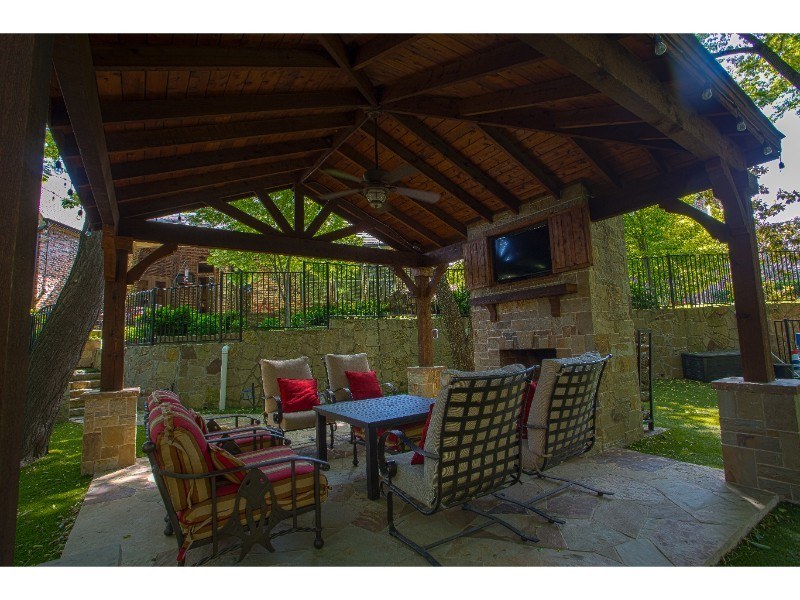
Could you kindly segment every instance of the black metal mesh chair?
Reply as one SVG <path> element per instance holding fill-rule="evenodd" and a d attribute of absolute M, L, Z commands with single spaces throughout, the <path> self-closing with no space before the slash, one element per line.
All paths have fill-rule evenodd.
<path fill-rule="evenodd" d="M 588 353 L 581 356 L 569 359 L 543 361 L 541 374 L 533 399 L 527 423 L 528 439 L 523 451 L 524 472 L 542 479 L 561 482 L 558 486 L 523 503 L 503 497 L 508 501 L 535 512 L 551 522 L 563 523 L 565 522 L 533 506 L 574 486 L 587 490 L 601 496 L 614 494 L 572 480 L 545 474 L 545 470 L 588 451 L 593 447 L 595 440 L 595 427 L 598 389 L 606 364 L 612 355 L 602 357 L 596 353 Z"/>
<path fill-rule="evenodd" d="M 424 450 L 417 446 L 400 431 L 385 432 L 379 440 L 379 463 L 382 473 L 382 488 L 386 495 L 389 533 L 407 545 L 434 565 L 440 564 L 428 551 L 432 548 L 495 524 L 503 525 L 525 541 L 537 541 L 498 516 L 481 510 L 469 504 L 471 500 L 495 493 L 519 481 L 522 473 L 521 450 L 518 421 L 523 402 L 534 368 L 526 369 L 520 364 L 493 371 L 474 373 L 450 373 L 452 378 L 442 390 L 432 412 Z M 484 523 L 470 527 L 454 535 L 425 546 L 420 545 L 398 531 L 393 520 L 393 499 L 395 494 L 426 516 L 455 505 L 487 518 Z M 389 462 L 385 458 L 385 440 L 391 434 L 398 436 L 411 448 L 425 457 L 424 464 L 411 464 L 412 452 L 394 456 Z"/>

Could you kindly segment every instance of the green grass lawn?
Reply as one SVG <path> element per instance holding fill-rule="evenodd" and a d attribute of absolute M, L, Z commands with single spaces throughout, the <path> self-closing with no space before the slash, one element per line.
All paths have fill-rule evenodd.
<path fill-rule="evenodd" d="M 669 429 L 662 434 L 646 438 L 632 445 L 631 449 L 696 464 L 722 468 L 722 463 L 719 418 L 715 394 L 710 385 L 687 380 L 660 380 L 654 382 L 655 416 L 656 426 Z M 750 534 L 741 544 L 722 559 L 719 565 L 732 566 L 800 566 L 800 506 L 781 502 Z"/>
<path fill-rule="evenodd" d="M 80 464 L 83 426 L 68 422 L 56 425 L 51 437 L 49 454 L 23 469 L 20 475 L 19 502 L 14 561 L 15 565 L 33 565 L 59 558 L 91 480 L 91 476 L 80 476 Z"/>

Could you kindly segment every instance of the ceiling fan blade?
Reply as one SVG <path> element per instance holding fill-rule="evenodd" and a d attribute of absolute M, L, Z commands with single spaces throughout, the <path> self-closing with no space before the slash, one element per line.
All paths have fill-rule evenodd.
<path fill-rule="evenodd" d="M 334 177 L 345 180 L 352 181 L 358 183 L 362 183 L 362 178 L 353 175 L 346 172 L 335 169 L 323 169 L 324 172 Z"/>
<path fill-rule="evenodd" d="M 440 193 L 401 187 L 395 187 L 394 191 L 407 197 L 421 202 L 430 203 L 434 203 L 438 202 L 440 198 Z"/>
<path fill-rule="evenodd" d="M 407 164 L 403 164 L 395 169 L 388 173 L 386 178 L 388 183 L 390 184 L 409 176 L 418 174 L 420 172 L 416 168 L 411 165 Z"/>
<path fill-rule="evenodd" d="M 360 190 L 356 189 L 350 189 L 342 191 L 334 192 L 318 196 L 322 200 L 329 200 L 350 195 L 354 193 L 359 193 Z"/>

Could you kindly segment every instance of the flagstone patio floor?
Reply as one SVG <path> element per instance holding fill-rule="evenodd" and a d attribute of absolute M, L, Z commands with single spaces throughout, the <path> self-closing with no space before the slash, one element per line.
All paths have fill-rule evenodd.
<path fill-rule="evenodd" d="M 552 524 L 495 498 L 478 501 L 481 508 L 500 513 L 520 529 L 541 539 L 538 543 L 524 542 L 497 524 L 434 549 L 433 553 L 442 564 L 452 566 L 609 566 L 714 565 L 748 533 L 778 502 L 774 495 L 726 484 L 721 470 L 615 448 L 569 461 L 547 472 L 615 492 L 613 496 L 600 497 L 573 488 L 539 505 L 567 521 L 564 525 Z M 300 532 L 276 538 L 274 554 L 257 546 L 238 564 L 239 549 L 231 542 L 215 557 L 210 557 L 210 545 L 188 551 L 186 564 L 269 566 L 425 566 L 425 561 L 387 533 L 386 500 L 367 500 L 364 465 L 352 466 L 346 428 L 340 428 L 335 449 L 330 452 L 331 469 L 326 473 L 331 490 L 322 512 L 324 548 L 313 549 L 313 534 Z M 165 512 L 146 460 L 140 458 L 134 466 L 94 478 L 58 565 L 175 565 L 176 539 L 162 535 Z M 399 530 L 419 542 L 428 543 L 460 531 L 480 516 L 456 508 L 429 516 L 421 515 L 398 499 L 395 518 Z M 553 487 L 554 483 L 528 476 L 505 493 L 522 501 Z M 291 434 L 297 452 L 314 456 L 313 430 Z M 312 515 L 303 515 L 302 520 L 312 524 Z"/>

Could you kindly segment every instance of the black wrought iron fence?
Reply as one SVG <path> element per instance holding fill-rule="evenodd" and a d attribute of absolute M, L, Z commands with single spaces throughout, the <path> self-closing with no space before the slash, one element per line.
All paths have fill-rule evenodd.
<path fill-rule="evenodd" d="M 207 285 L 191 285 L 148 290 L 129 294 L 126 305 L 126 344 L 131 345 L 145 345 L 186 341 L 220 341 L 240 339 L 244 330 L 328 327 L 331 317 L 368 317 L 377 318 L 415 314 L 415 301 L 404 284 L 390 267 L 341 263 L 316 263 L 304 263 L 299 271 L 243 272 L 222 273 L 219 282 Z M 457 266 L 448 270 L 448 280 L 457 297 L 465 296 L 464 306 L 469 304 L 464 288 L 463 267 Z"/>
<path fill-rule="evenodd" d="M 633 307 L 641 309 L 668 308 L 714 304 L 733 304 L 733 290 L 729 258 L 727 254 L 685 254 L 638 258 L 629 258 L 628 267 Z M 800 299 L 800 252 L 767 252 L 759 254 L 765 298 L 768 302 L 791 301 Z"/>
<path fill-rule="evenodd" d="M 29 351 L 33 349 L 35 343 L 43 328 L 46 321 L 53 309 L 55 305 L 47 305 L 31 313 L 31 318 L 29 338 Z"/>
<path fill-rule="evenodd" d="M 773 325 L 775 337 L 775 349 L 782 362 L 789 364 L 791 361 L 793 351 L 800 349 L 796 344 L 797 338 L 797 334 L 800 333 L 800 320 L 794 319 L 785 319 L 773 321 Z"/>

